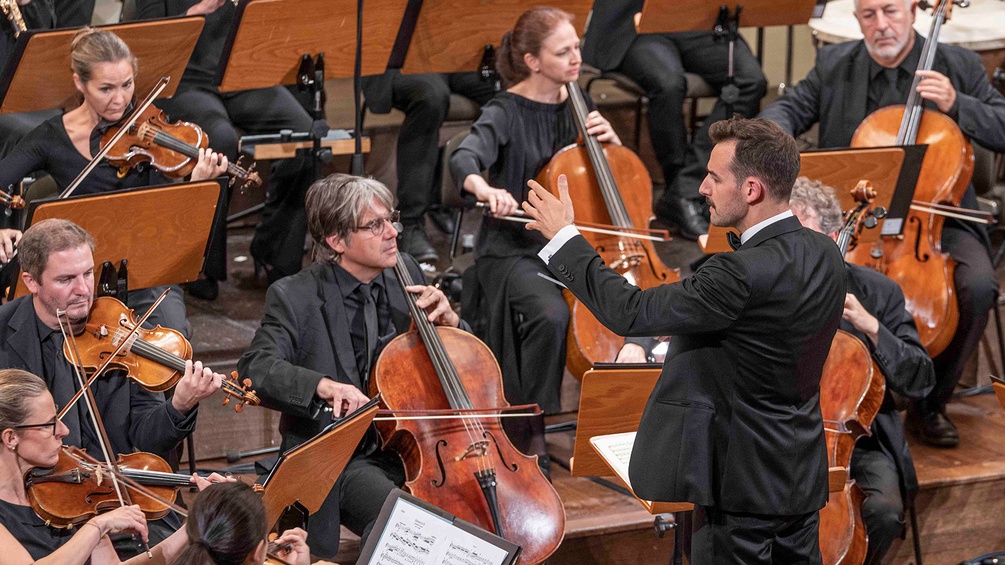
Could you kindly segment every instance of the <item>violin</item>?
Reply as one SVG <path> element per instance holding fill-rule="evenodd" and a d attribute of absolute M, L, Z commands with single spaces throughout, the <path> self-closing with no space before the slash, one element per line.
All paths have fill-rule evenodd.
<path fill-rule="evenodd" d="M 392 422 L 380 422 L 377 427 L 386 448 L 397 452 L 402 459 L 408 479 L 404 487 L 408 492 L 482 528 L 522 546 L 521 563 L 540 564 L 559 547 L 565 532 L 565 510 L 557 493 L 537 465 L 536 458 L 517 451 L 507 437 L 498 418 L 397 418 Z M 415 411 L 435 411 L 470 412 L 493 408 L 501 412 L 506 408 L 499 365 L 488 346 L 473 335 L 455 328 L 434 326 L 416 304 L 416 296 L 406 292 L 407 301 L 416 329 L 396 337 L 383 350 L 374 365 L 370 392 L 380 394 L 385 407 L 396 413 Z M 394 270 L 403 286 L 414 285 L 399 256 Z"/>
<path fill-rule="evenodd" d="M 538 183 L 557 196 L 558 175 L 567 175 L 571 199 L 576 203 L 576 220 L 594 224 L 610 224 L 631 232 L 638 226 L 647 226 L 653 214 L 651 179 L 643 162 L 634 152 L 623 146 L 605 145 L 586 133 L 587 104 L 578 84 L 569 81 L 567 89 L 573 112 L 583 143 L 569 146 L 556 153 L 537 178 Z M 680 281 L 679 272 L 666 266 L 659 258 L 651 241 L 622 234 L 593 234 L 588 232 L 583 235 L 593 246 L 606 264 L 642 289 Z M 597 362 L 610 362 L 615 360 L 625 340 L 606 328 L 570 293 L 565 293 L 571 311 L 567 351 L 567 367 L 578 379 Z"/>
<path fill-rule="evenodd" d="M 209 138 L 197 124 L 183 121 L 169 122 L 163 111 L 149 104 L 122 137 L 109 148 L 106 158 L 112 165 L 119 168 L 118 176 L 122 177 L 131 169 L 142 163 L 148 163 L 169 178 L 181 178 L 190 174 L 197 164 L 199 148 L 205 149 L 209 147 Z M 255 165 L 245 168 L 239 159 L 238 163 L 227 163 L 231 186 L 238 185 L 242 190 L 246 187 L 256 188 L 261 185 L 261 179 L 254 169 Z M 106 146 L 121 129 L 114 125 L 103 134 L 101 145 Z"/>
<path fill-rule="evenodd" d="M 917 209 L 912 206 L 901 235 L 883 237 L 869 248 L 859 248 L 850 254 L 851 262 L 880 271 L 897 282 L 903 290 L 907 308 L 914 316 L 921 340 L 931 357 L 935 357 L 947 347 L 956 332 L 959 315 L 953 276 L 955 263 L 950 256 L 942 251 L 941 243 L 944 218 L 942 214 Z M 906 105 L 881 108 L 868 116 L 855 132 L 851 143 L 852 147 L 870 147 L 921 144 L 928 144 L 913 200 L 933 205 L 958 206 L 970 182 L 974 166 L 973 149 L 955 122 L 943 113 L 922 108 L 923 100 L 916 90 L 921 79 L 916 74 Z M 933 14 L 932 25 L 921 56 L 919 70 L 931 70 L 938 43 L 938 35 L 943 23 L 949 16 L 953 1 L 940 0 Z"/>
<path fill-rule="evenodd" d="M 849 468 L 855 443 L 860 437 L 871 435 L 871 425 L 882 404 L 885 394 L 885 381 L 867 346 L 852 334 L 838 329 L 825 363 L 820 383 L 820 399 L 821 413 L 825 423 L 825 436 L 829 466 Z M 859 565 L 865 561 L 868 544 L 867 534 L 861 512 L 865 496 L 861 488 L 852 480 L 848 480 L 842 491 L 830 493 L 827 505 L 820 512 L 820 545 L 823 564 L 829 565 Z M 876 194 L 867 181 L 861 181 L 852 192 L 858 206 L 845 214 L 845 222 L 836 240 L 843 257 L 853 245 L 861 229 L 874 227 L 885 214 L 885 209 L 871 207 Z"/>
<path fill-rule="evenodd" d="M 25 473 L 24 480 L 26 495 L 33 510 L 50 525 L 59 528 L 69 528 L 81 525 L 100 513 L 120 508 L 120 501 L 111 480 L 112 473 L 106 464 L 96 464 L 85 461 L 61 449 L 57 464 L 50 469 L 34 468 Z M 137 452 L 118 456 L 117 463 L 124 476 L 146 486 L 164 500 L 158 500 L 134 489 L 131 495 L 131 502 L 139 506 L 149 521 L 164 517 L 170 510 L 170 502 L 175 500 L 179 488 L 192 486 L 188 476 L 173 473 L 168 463 L 152 453 Z"/>
<path fill-rule="evenodd" d="M 136 328 L 137 322 L 133 311 L 115 298 L 106 296 L 95 298 L 83 332 L 76 340 L 81 362 L 88 372 L 92 372 L 105 363 L 108 357 L 113 354 L 125 338 L 135 329 L 136 334 L 110 363 L 110 367 L 121 370 L 143 387 L 153 392 L 162 392 L 172 388 L 184 374 L 185 362 L 192 359 L 192 346 L 177 330 L 158 326 L 154 329 Z M 223 380 L 221 390 L 227 395 L 222 403 L 227 404 L 232 397 L 237 400 L 235 411 L 242 412 L 244 405 L 258 405 L 260 401 L 251 386 L 250 378 L 239 382 L 235 371 L 230 377 Z M 69 341 L 64 341 L 64 355 L 71 364 L 75 361 Z"/>

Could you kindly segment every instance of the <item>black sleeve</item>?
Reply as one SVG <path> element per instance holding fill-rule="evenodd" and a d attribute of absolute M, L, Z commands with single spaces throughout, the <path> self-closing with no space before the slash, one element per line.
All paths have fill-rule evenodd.
<path fill-rule="evenodd" d="M 19 6 L 28 29 L 53 29 L 56 25 L 56 15 L 52 0 L 33 0 L 27 4 Z"/>
<path fill-rule="evenodd" d="M 48 123 L 44 123 L 27 134 L 7 156 L 0 160 L 0 190 L 6 191 L 11 185 L 17 185 L 25 176 L 34 171 L 47 169 L 49 161 L 49 151 L 52 147 L 51 141 L 47 141 L 50 129 Z"/>
<path fill-rule="evenodd" d="M 881 312 L 875 313 L 880 322 L 878 343 L 874 346 L 867 338 L 866 342 L 885 377 L 889 389 L 901 395 L 913 398 L 921 398 L 927 395 L 935 383 L 935 376 L 932 362 L 922 344 L 912 314 L 907 311 L 903 293 L 899 286 L 892 284 L 889 289 L 889 299 Z"/>
<path fill-rule="evenodd" d="M 481 171 L 489 169 L 497 160 L 499 156 L 499 148 L 508 143 L 507 115 L 502 105 L 491 102 L 482 108 L 482 114 L 472 127 L 471 133 L 462 142 L 450 159 L 450 167 L 451 173 L 458 184 L 458 189 L 463 193 L 463 184 L 466 177 L 473 174 L 479 175 Z"/>
<path fill-rule="evenodd" d="M 818 51 L 816 63 L 806 77 L 795 86 L 788 88 L 782 96 L 763 110 L 758 117 L 764 118 L 774 121 L 785 131 L 791 135 L 796 136 L 806 132 L 814 124 L 819 121 L 821 78 L 818 70 L 821 64 L 821 57 Z"/>
<path fill-rule="evenodd" d="M 957 88 L 957 99 L 949 114 L 956 120 L 964 134 L 973 139 L 988 149 L 1000 153 L 1005 151 L 1005 96 L 991 85 L 978 55 L 968 51 L 963 54 L 965 64 L 960 65 L 960 84 L 953 85 Z"/>
<path fill-rule="evenodd" d="M 163 457 L 189 434 L 194 431 L 198 407 L 192 409 L 189 413 L 184 415 L 177 411 L 170 402 L 165 400 L 164 394 L 151 392 L 134 383 L 130 383 L 130 428 L 129 433 L 130 441 L 135 449 L 153 453 Z"/>
<path fill-rule="evenodd" d="M 136 0 L 135 17 L 136 20 L 141 20 L 161 18 L 181 14 L 170 14 L 166 0 Z"/>

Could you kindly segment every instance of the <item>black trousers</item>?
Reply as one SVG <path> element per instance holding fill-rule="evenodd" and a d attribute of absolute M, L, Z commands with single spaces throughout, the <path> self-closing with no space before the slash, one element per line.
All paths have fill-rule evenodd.
<path fill-rule="evenodd" d="M 734 81 L 740 92 L 739 100 L 731 108 L 720 98 L 711 113 L 693 137 L 692 145 L 688 144 L 683 112 L 683 103 L 687 88 L 684 71 L 702 76 L 718 93 L 726 85 L 728 45 L 726 41 L 715 41 L 709 31 L 639 35 L 629 49 L 618 70 L 640 84 L 647 91 L 650 135 L 656 155 L 663 169 L 668 198 L 704 200 L 697 193 L 704 176 L 712 145 L 708 137 L 708 125 L 729 117 L 735 112 L 750 118 L 758 113 L 760 102 L 766 92 L 767 82 L 759 63 L 747 44 L 741 38 L 734 47 Z"/>
<path fill-rule="evenodd" d="M 222 93 L 211 87 L 188 87 L 179 91 L 170 99 L 159 101 L 158 105 L 173 119 L 183 119 L 198 124 L 209 136 L 211 148 L 236 161 L 239 137 L 237 129 L 249 134 L 277 133 L 281 129 L 291 129 L 296 132 L 308 131 L 313 121 L 296 98 L 286 89 L 281 87 L 226 93 Z M 300 271 L 306 234 L 306 217 L 303 211 L 303 198 L 314 175 L 309 156 L 299 156 L 293 159 L 273 162 L 265 211 L 252 243 L 252 253 L 257 262 L 274 266 L 282 277 Z M 228 197 L 217 210 L 214 220 L 214 231 L 204 271 L 207 276 L 219 280 L 226 279 L 226 222 Z"/>
<path fill-rule="evenodd" d="M 398 184 L 397 195 L 402 222 L 407 224 L 420 223 L 433 200 L 434 191 L 438 192 L 436 183 L 439 160 L 439 129 L 447 117 L 451 92 L 461 94 L 482 105 L 495 95 L 494 84 L 481 79 L 476 72 L 447 74 L 394 75 L 392 86 L 392 106 L 406 113 L 399 132 L 396 163 Z"/>
<path fill-rule="evenodd" d="M 57 27 L 79 27 L 91 24 L 94 10 L 96 4 L 95 0 L 54 0 L 54 5 L 57 16 Z"/>
<path fill-rule="evenodd" d="M 722 565 L 783 564 L 787 565 L 804 564 L 817 565 L 821 564 L 818 534 L 819 530 L 819 513 L 815 512 L 792 516 L 779 516 L 728 512 L 712 507 L 695 505 L 693 530 L 691 564 L 696 565 Z"/>
<path fill-rule="evenodd" d="M 307 531 L 312 555 L 332 559 L 338 551 L 340 536 L 339 525 L 345 525 L 348 529 L 362 538 L 361 544 L 365 542 L 387 496 L 394 488 L 402 486 L 405 480 L 404 469 L 398 454 L 377 450 L 367 455 L 356 455 L 346 466 L 333 489 L 317 512 L 309 517 Z"/>
<path fill-rule="evenodd" d="M 943 250 L 951 255 L 956 263 L 954 278 L 959 310 L 959 321 L 956 334 L 945 350 L 933 359 L 937 385 L 923 402 L 922 408 L 931 411 L 943 411 L 951 397 L 961 377 L 967 362 L 978 346 L 988 322 L 991 309 L 998 297 L 999 287 L 986 245 L 973 232 L 948 222 L 944 227 L 942 240 Z"/>
<path fill-rule="evenodd" d="M 904 504 L 900 486 L 899 473 L 893 457 L 884 451 L 878 441 L 869 437 L 859 438 L 854 451 L 850 468 L 851 477 L 867 495 L 861 509 L 868 536 L 868 549 L 865 564 L 879 563 L 897 537 L 901 536 L 904 526 Z"/>

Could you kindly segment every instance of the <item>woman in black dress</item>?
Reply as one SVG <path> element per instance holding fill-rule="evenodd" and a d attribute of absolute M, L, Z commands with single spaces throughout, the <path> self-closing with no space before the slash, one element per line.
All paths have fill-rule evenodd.
<path fill-rule="evenodd" d="M 476 274 L 484 309 L 477 314 L 489 323 L 474 325 L 500 361 L 507 400 L 514 404 L 537 403 L 549 414 L 560 410 L 559 393 L 564 370 L 569 311 L 558 286 L 539 275 L 548 271 L 537 255 L 546 242 L 538 233 L 525 231 L 524 225 L 496 219 L 514 212 L 526 197 L 528 180 L 534 179 L 557 151 L 575 142 L 578 135 L 565 84 L 578 79 L 581 62 L 579 40 L 569 13 L 553 8 L 534 8 L 521 15 L 512 31 L 505 33 L 497 57 L 497 69 L 509 87 L 485 105 L 470 134 L 450 158 L 451 172 L 462 188 L 489 206 L 493 216 L 484 219 L 476 246 Z M 621 144 L 610 123 L 594 110 L 588 115 L 587 130 L 602 142 Z M 544 455 L 542 434 L 534 433 L 531 439 L 508 424 L 515 445 L 525 451 Z M 479 172 L 488 170 L 488 181 Z"/>

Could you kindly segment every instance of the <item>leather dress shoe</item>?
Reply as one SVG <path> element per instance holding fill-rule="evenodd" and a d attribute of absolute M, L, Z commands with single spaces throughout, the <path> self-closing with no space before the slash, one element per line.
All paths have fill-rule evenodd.
<path fill-rule="evenodd" d="M 185 289 L 188 294 L 199 299 L 210 301 L 214 300 L 218 297 L 219 287 L 217 279 L 207 278 L 200 278 L 192 282 L 185 285 Z"/>
<path fill-rule="evenodd" d="M 427 236 L 421 223 L 415 224 L 405 224 L 399 236 L 398 244 L 400 251 L 412 255 L 418 262 L 435 262 L 438 258 L 437 252 L 429 241 Z"/>
<path fill-rule="evenodd" d="M 924 444 L 936 447 L 951 448 L 956 447 L 959 443 L 959 435 L 955 426 L 943 412 L 922 409 L 913 405 L 907 410 L 906 425 L 907 429 Z"/>
<path fill-rule="evenodd" d="M 666 223 L 677 227 L 679 235 L 687 239 L 697 240 L 698 236 L 708 233 L 709 222 L 705 215 L 706 207 L 697 201 L 685 199 L 675 200 L 661 199 L 654 208 L 657 217 Z"/>
<path fill-rule="evenodd" d="M 456 225 L 454 211 L 448 207 L 442 206 L 437 206 L 430 208 L 427 212 L 427 216 L 431 219 L 433 223 L 439 230 L 448 235 L 452 234 Z"/>

